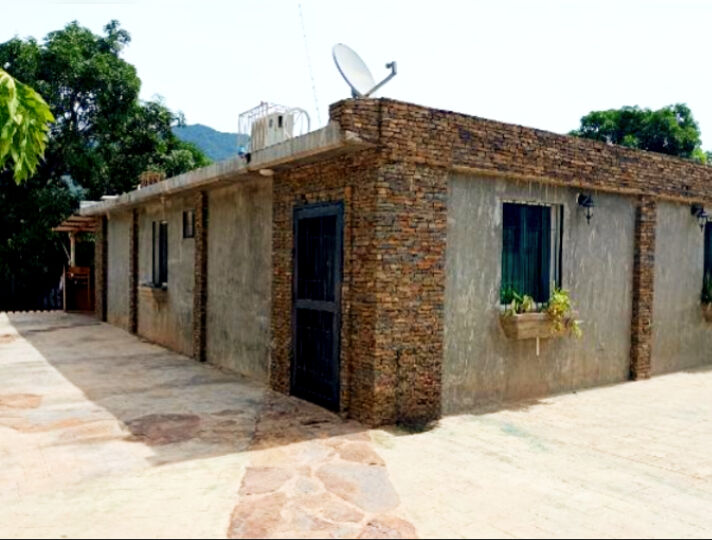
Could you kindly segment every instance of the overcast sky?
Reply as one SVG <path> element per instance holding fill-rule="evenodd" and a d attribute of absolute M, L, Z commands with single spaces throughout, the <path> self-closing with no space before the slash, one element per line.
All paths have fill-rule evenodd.
<path fill-rule="evenodd" d="M 688 103 L 701 127 L 704 148 L 712 151 L 712 110 L 710 54 L 712 50 L 712 1 L 469 1 L 366 0 L 336 1 L 157 0 L 73 1 L 0 0 L 0 42 L 17 36 L 41 38 L 74 19 L 98 33 L 110 19 L 117 19 L 133 38 L 123 57 L 136 66 L 142 82 L 142 98 L 162 95 L 170 108 L 185 112 L 187 123 L 202 123 L 223 131 L 236 131 L 238 114 L 264 100 L 308 109 L 314 126 L 327 122 L 329 103 L 351 95 L 330 58 L 332 45 L 342 41 L 361 53 L 377 81 L 387 74 L 385 63 L 396 59 L 399 73 L 378 95 L 563 133 L 578 126 L 580 117 L 589 111 L 631 105 L 654 108 L 678 102 Z M 300 4 L 306 35 L 305 41 L 300 14 Z"/>

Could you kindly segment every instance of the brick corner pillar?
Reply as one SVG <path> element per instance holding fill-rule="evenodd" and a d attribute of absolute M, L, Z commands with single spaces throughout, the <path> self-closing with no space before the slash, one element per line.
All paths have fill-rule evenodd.
<path fill-rule="evenodd" d="M 138 299 L 137 295 L 138 291 L 138 260 L 139 256 L 138 235 L 138 209 L 133 209 L 131 217 L 129 243 L 129 332 L 136 334 L 138 331 Z"/>
<path fill-rule="evenodd" d="M 108 224 L 106 216 L 102 216 L 99 220 L 95 238 L 95 305 L 95 316 L 101 321 L 107 321 L 107 274 L 108 252 L 107 234 Z"/>
<path fill-rule="evenodd" d="M 632 295 L 631 347 L 630 356 L 630 375 L 633 380 L 649 378 L 651 374 L 652 338 L 654 287 L 655 248 L 656 226 L 656 200 L 650 197 L 640 196 L 636 210 L 634 244 L 633 288 Z"/>
<path fill-rule="evenodd" d="M 194 274 L 195 278 L 193 296 L 193 325 L 192 340 L 193 358 L 201 362 L 206 362 L 206 323 L 208 255 L 207 251 L 208 233 L 208 197 L 206 192 L 202 191 L 195 195 L 195 229 Z"/>
<path fill-rule="evenodd" d="M 395 162 L 382 168 L 383 181 L 380 220 L 376 226 L 382 265 L 376 286 L 378 293 L 372 420 L 375 425 L 394 422 L 419 429 L 441 416 L 444 339 L 445 251 L 447 228 L 447 174 L 446 170 Z"/>

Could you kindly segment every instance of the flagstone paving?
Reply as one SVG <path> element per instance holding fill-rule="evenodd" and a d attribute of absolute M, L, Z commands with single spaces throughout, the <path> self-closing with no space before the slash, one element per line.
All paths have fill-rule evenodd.
<path fill-rule="evenodd" d="M 271 392 L 258 384 L 170 352 L 89 317 L 59 313 L 0 314 L 0 537 L 300 537 L 389 538 L 418 537 L 630 537 L 710 537 L 712 522 L 712 368 L 549 398 L 496 412 L 448 417 L 428 432 L 414 433 L 395 428 L 370 430 L 303 401 Z"/>

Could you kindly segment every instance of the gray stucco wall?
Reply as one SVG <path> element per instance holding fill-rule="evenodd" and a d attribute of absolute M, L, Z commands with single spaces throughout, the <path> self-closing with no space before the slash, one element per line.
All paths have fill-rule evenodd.
<path fill-rule="evenodd" d="M 139 274 L 138 313 L 138 334 L 178 352 L 188 355 L 192 355 L 192 332 L 194 269 L 194 238 L 183 239 L 182 214 L 184 210 L 193 208 L 192 199 L 172 197 L 163 202 L 141 208 L 139 214 L 139 253 L 138 260 Z M 141 285 L 152 281 L 152 222 L 163 220 L 168 221 L 168 284 L 164 299 L 155 299 Z"/>
<path fill-rule="evenodd" d="M 119 214 L 112 214 L 107 224 L 107 322 L 127 330 L 129 326 L 129 249 L 131 213 L 121 213 Z"/>
<path fill-rule="evenodd" d="M 576 190 L 530 183 L 522 183 L 465 176 L 453 176 L 449 184 L 445 309 L 445 349 L 443 371 L 443 412 L 447 414 L 591 386 L 627 380 L 629 371 L 629 362 L 634 224 L 635 215 L 633 201 L 619 196 L 594 194 L 596 207 L 594 216 L 589 225 L 576 203 Z M 582 322 L 583 338 L 569 337 L 541 340 L 539 358 L 535 351 L 535 340 L 512 341 L 504 336 L 499 323 L 499 290 L 501 277 L 502 223 L 502 201 L 538 202 L 564 205 L 562 272 L 562 285 L 571 292 L 572 300 Z"/>
<path fill-rule="evenodd" d="M 250 182 L 209 192 L 207 336 L 206 341 L 206 354 L 209 362 L 263 381 L 267 381 L 269 358 L 271 304 L 272 200 L 272 185 L 269 179 Z"/>
<path fill-rule="evenodd" d="M 660 202 L 657 209 L 657 219 L 653 315 L 652 374 L 658 374 L 712 363 L 712 324 L 706 322 L 702 315 L 700 297 L 703 279 L 704 235 L 691 213 L 688 205 Z"/>

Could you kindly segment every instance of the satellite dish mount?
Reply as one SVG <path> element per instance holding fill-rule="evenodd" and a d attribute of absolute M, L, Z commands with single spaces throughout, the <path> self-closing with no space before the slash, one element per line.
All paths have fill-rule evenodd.
<path fill-rule="evenodd" d="M 386 68 L 391 70 L 390 74 L 380 82 L 376 83 L 367 66 L 356 52 L 344 44 L 336 44 L 331 51 L 338 70 L 351 89 L 353 98 L 365 98 L 369 96 L 388 82 L 397 74 L 397 65 L 395 61 L 386 64 Z"/>

